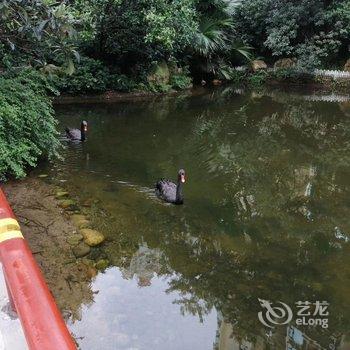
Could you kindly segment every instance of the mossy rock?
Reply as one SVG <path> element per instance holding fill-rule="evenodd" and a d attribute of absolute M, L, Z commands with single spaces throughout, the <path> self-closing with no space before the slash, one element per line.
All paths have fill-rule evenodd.
<path fill-rule="evenodd" d="M 82 204 L 83 207 L 91 207 L 93 203 L 93 199 L 87 199 L 83 201 Z"/>
<path fill-rule="evenodd" d="M 81 259 L 81 261 L 84 265 L 93 267 L 95 266 L 95 262 L 92 259 L 84 257 L 85 258 Z"/>
<path fill-rule="evenodd" d="M 99 231 L 85 228 L 86 229 L 80 229 L 79 232 L 83 235 L 85 243 L 90 246 L 96 246 L 102 243 L 105 239 L 104 235 L 100 232 Z"/>
<path fill-rule="evenodd" d="M 91 247 L 83 242 L 82 242 L 77 245 L 78 246 L 73 247 L 72 251 L 76 258 L 80 258 L 85 256 L 90 253 L 91 248 L 89 248 Z"/>
<path fill-rule="evenodd" d="M 294 58 L 284 58 L 277 60 L 274 64 L 274 69 L 285 69 L 292 68 L 296 66 L 296 59 Z"/>
<path fill-rule="evenodd" d="M 101 246 L 97 246 L 92 249 L 89 258 L 93 260 L 95 265 L 95 262 L 101 259 L 107 259 L 107 255 L 106 254 L 101 248 Z"/>
<path fill-rule="evenodd" d="M 76 203 L 73 200 L 69 199 L 64 199 L 59 202 L 59 206 L 63 209 L 72 210 L 76 207 Z"/>
<path fill-rule="evenodd" d="M 251 63 L 252 70 L 255 72 L 259 70 L 263 70 L 267 69 L 267 64 L 262 60 L 253 60 Z"/>
<path fill-rule="evenodd" d="M 106 259 L 99 259 L 101 260 L 97 261 L 95 265 L 96 269 L 101 270 L 99 271 L 104 271 L 108 266 L 109 265 L 109 261 Z"/>
<path fill-rule="evenodd" d="M 90 222 L 89 221 L 86 217 L 85 215 L 77 214 L 73 214 L 71 217 L 71 219 L 74 225 L 79 229 L 87 228 L 90 226 Z"/>
<path fill-rule="evenodd" d="M 65 191 L 57 191 L 55 195 L 55 196 L 56 199 L 60 199 L 65 198 L 69 196 L 69 193 Z"/>
<path fill-rule="evenodd" d="M 79 242 L 83 240 L 83 236 L 80 234 L 73 234 L 69 236 L 66 240 L 67 243 L 72 246 L 75 246 L 79 244 Z"/>

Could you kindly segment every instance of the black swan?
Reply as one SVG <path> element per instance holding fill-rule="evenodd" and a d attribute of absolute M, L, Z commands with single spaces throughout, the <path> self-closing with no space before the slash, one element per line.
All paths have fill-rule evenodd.
<path fill-rule="evenodd" d="M 82 120 L 80 130 L 78 129 L 66 128 L 66 134 L 69 139 L 74 140 L 85 141 L 86 137 L 87 127 L 87 122 Z"/>
<path fill-rule="evenodd" d="M 183 185 L 185 182 L 185 171 L 181 168 L 178 173 L 178 180 L 177 184 L 168 180 L 163 179 L 158 181 L 156 184 L 156 189 L 155 187 L 156 194 L 158 197 L 167 202 L 174 204 L 183 204 L 184 201 L 183 196 L 182 189 Z"/>

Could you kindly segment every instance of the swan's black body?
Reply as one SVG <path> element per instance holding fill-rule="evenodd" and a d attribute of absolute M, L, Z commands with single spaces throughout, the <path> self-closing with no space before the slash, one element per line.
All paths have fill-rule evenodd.
<path fill-rule="evenodd" d="M 169 203 L 176 204 L 178 205 L 183 204 L 184 201 L 182 189 L 183 188 L 183 184 L 185 181 L 185 172 L 182 168 L 178 173 L 178 183 L 176 184 L 173 182 L 169 180 L 162 179 L 157 182 L 155 192 L 156 190 L 156 195 L 163 200 Z"/>
<path fill-rule="evenodd" d="M 80 130 L 78 129 L 76 129 L 66 128 L 66 134 L 69 139 L 79 141 L 85 141 L 86 139 L 87 126 L 87 122 L 86 121 L 82 121 Z"/>

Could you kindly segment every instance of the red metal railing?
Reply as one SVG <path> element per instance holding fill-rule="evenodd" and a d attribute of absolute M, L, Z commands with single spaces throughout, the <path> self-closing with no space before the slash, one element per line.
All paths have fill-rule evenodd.
<path fill-rule="evenodd" d="M 5 279 L 11 303 L 18 315 L 22 325 L 28 346 L 30 350 L 76 350 L 76 346 L 59 311 L 40 270 L 28 246 L 21 233 L 20 228 L 2 190 L 0 188 L 0 260 L 2 264 Z"/>

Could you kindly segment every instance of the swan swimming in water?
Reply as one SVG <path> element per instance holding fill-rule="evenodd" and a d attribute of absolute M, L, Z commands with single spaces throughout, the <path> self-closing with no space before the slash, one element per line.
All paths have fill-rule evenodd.
<path fill-rule="evenodd" d="M 185 170 L 180 169 L 178 173 L 178 179 L 177 184 L 169 180 L 162 179 L 157 182 L 155 190 L 157 196 L 164 201 L 170 203 L 179 205 L 184 203 L 182 188 L 183 190 L 183 185 L 186 181 Z"/>
<path fill-rule="evenodd" d="M 88 125 L 86 121 L 82 121 L 81 124 L 80 130 L 78 129 L 71 128 L 67 128 L 65 129 L 67 137 L 72 140 L 79 141 L 85 141 L 86 139 L 87 125 Z"/>

